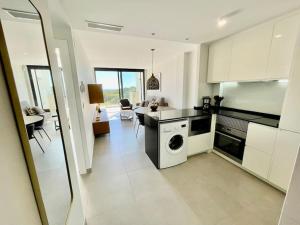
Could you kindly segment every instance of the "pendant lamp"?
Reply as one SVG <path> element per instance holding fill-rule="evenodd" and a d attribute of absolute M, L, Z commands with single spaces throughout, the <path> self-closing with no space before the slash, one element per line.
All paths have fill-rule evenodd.
<path fill-rule="evenodd" d="M 147 90 L 159 90 L 159 81 L 154 75 L 153 70 L 154 54 L 154 50 L 156 49 L 151 49 L 152 53 L 152 73 L 150 77 L 147 81 L 146 87 L 147 85 Z"/>

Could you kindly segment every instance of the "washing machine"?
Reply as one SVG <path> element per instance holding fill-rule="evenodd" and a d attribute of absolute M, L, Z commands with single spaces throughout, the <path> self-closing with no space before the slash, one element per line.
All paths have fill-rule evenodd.
<path fill-rule="evenodd" d="M 167 122 L 160 124 L 160 134 L 159 165 L 160 169 L 174 166 L 182 163 L 187 160 L 187 149 L 188 127 L 188 120 L 179 120 L 175 121 Z"/>

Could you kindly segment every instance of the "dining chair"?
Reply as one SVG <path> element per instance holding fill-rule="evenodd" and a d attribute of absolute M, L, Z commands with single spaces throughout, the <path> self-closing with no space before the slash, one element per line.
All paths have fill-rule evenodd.
<path fill-rule="evenodd" d="M 27 134 L 30 141 L 30 139 L 35 139 L 41 149 L 44 154 L 45 152 L 41 145 L 37 139 L 34 134 L 35 126 L 34 124 L 28 124 L 30 125 L 26 125 Z"/>
<path fill-rule="evenodd" d="M 35 123 L 34 126 L 34 130 L 38 131 L 41 137 L 43 138 L 43 137 L 40 131 L 42 130 L 46 135 L 51 142 L 51 140 L 49 136 L 43 127 L 44 123 L 44 117 L 42 120 Z"/>
<path fill-rule="evenodd" d="M 138 127 L 136 132 L 136 136 L 137 138 L 138 134 L 140 126 L 144 126 L 145 125 L 144 118 L 144 114 L 138 113 L 136 113 L 137 119 L 139 123 L 138 122 Z"/>

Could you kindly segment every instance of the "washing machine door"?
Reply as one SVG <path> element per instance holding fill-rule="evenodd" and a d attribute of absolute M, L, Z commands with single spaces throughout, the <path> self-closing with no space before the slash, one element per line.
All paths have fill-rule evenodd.
<path fill-rule="evenodd" d="M 184 143 L 184 139 L 182 135 L 180 134 L 176 134 L 170 137 L 168 142 L 167 143 L 167 149 L 172 153 L 177 153 L 181 151 Z"/>

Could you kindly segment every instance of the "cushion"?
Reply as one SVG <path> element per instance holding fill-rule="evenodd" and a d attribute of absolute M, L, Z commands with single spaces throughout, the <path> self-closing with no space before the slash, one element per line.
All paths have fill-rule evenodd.
<path fill-rule="evenodd" d="M 36 107 L 32 107 L 31 110 L 33 110 L 36 114 L 41 115 L 45 113 L 45 111 L 44 110 L 40 108 L 35 106 Z"/>
<path fill-rule="evenodd" d="M 25 111 L 27 116 L 31 116 L 39 114 L 35 112 L 32 108 L 28 107 L 25 109 Z"/>

